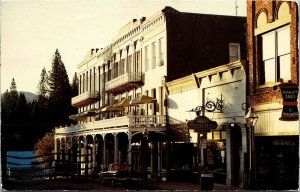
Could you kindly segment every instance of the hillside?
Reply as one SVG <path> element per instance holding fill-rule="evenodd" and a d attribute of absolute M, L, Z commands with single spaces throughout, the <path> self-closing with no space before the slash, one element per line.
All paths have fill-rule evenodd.
<path fill-rule="evenodd" d="M 23 92 L 26 98 L 27 102 L 31 102 L 36 98 L 36 94 L 30 92 L 22 91 L 22 94 Z M 3 93 L 1 93 L 1 98 L 2 100 Z M 17 93 L 20 94 L 20 92 Z"/>

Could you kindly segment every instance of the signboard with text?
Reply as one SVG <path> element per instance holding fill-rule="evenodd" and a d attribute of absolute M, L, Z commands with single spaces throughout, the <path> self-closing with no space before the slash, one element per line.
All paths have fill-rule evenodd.
<path fill-rule="evenodd" d="M 193 129 L 196 132 L 202 133 L 206 133 L 211 131 L 217 128 L 218 125 L 217 125 L 216 121 L 213 121 L 208 118 L 205 116 L 198 116 L 193 120 L 189 120 L 187 124 L 189 129 Z"/>
<path fill-rule="evenodd" d="M 298 101 L 297 103 L 299 89 L 298 85 L 294 83 L 288 82 L 290 83 L 282 83 L 280 86 L 281 91 L 283 100 L 282 105 L 283 103 L 283 108 L 281 118 L 280 116 L 279 120 L 286 121 L 291 121 L 298 120 L 299 115 L 298 108 Z"/>

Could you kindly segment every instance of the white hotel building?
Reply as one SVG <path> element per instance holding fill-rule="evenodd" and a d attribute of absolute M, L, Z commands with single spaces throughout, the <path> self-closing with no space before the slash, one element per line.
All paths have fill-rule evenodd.
<path fill-rule="evenodd" d="M 169 143 L 180 141 L 169 134 L 174 133 L 170 124 L 180 124 L 183 119 L 179 117 L 186 111 L 169 109 L 165 83 L 187 75 L 196 72 L 219 66 L 229 62 L 230 58 L 243 59 L 245 56 L 244 25 L 246 21 L 244 17 L 218 16 L 180 12 L 170 7 L 166 7 L 149 18 L 134 19 L 120 29 L 118 35 L 103 49 L 92 49 L 77 67 L 79 78 L 79 89 L 78 96 L 72 98 L 72 105 L 78 108 L 78 113 L 69 117 L 79 123 L 72 125 L 55 128 L 55 151 L 63 153 L 55 157 L 59 159 L 67 159 L 78 165 L 78 174 L 90 174 L 99 172 L 102 167 L 112 163 L 127 163 L 135 170 L 141 170 L 147 167 L 151 176 L 157 178 L 167 169 L 170 169 L 172 163 L 168 155 Z M 193 107 L 199 103 L 195 102 L 192 106 L 183 107 L 184 109 Z M 176 117 L 180 121 L 173 121 Z M 178 105 L 183 106 L 184 102 Z M 143 144 L 146 139 L 147 143 Z"/>

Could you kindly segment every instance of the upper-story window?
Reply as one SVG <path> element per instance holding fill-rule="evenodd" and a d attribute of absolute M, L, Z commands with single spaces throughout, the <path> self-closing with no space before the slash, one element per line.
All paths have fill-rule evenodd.
<path fill-rule="evenodd" d="M 238 43 L 229 43 L 229 61 L 230 63 L 236 61 L 240 60 L 240 44 Z"/>
<path fill-rule="evenodd" d="M 145 71 L 146 73 L 149 69 L 149 46 L 146 46 L 145 49 Z"/>
<path fill-rule="evenodd" d="M 132 60 L 132 55 L 129 55 L 128 58 L 127 69 L 127 73 L 130 73 L 131 72 Z"/>
<path fill-rule="evenodd" d="M 165 65 L 164 64 L 164 51 L 165 53 L 163 38 L 159 39 L 159 66 Z"/>
<path fill-rule="evenodd" d="M 114 62 L 114 78 L 118 77 L 119 75 L 119 66 L 117 61 L 115 64 Z"/>
<path fill-rule="evenodd" d="M 140 66 L 141 68 L 140 63 L 140 51 L 137 51 L 136 54 L 136 70 L 135 68 L 136 72 L 139 72 L 140 70 Z"/>
<path fill-rule="evenodd" d="M 120 69 L 120 75 L 123 75 L 125 72 L 125 59 L 123 59 L 121 60 Z"/>
<path fill-rule="evenodd" d="M 153 42 L 152 45 L 152 69 L 155 69 L 156 67 L 156 42 Z"/>
<path fill-rule="evenodd" d="M 261 84 L 279 82 L 280 79 L 287 81 L 291 79 L 291 74 L 290 51 L 290 26 L 287 26 L 274 30 L 265 34 L 261 35 L 262 50 L 261 51 L 262 56 L 261 59 Z"/>

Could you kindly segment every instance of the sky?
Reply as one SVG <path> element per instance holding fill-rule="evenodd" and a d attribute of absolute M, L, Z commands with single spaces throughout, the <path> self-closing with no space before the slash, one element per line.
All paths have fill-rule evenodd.
<path fill-rule="evenodd" d="M 78 64 L 81 62 L 88 51 L 93 48 L 101 48 L 107 46 L 117 34 L 118 30 L 134 18 L 149 17 L 161 10 L 166 6 L 170 6 L 182 12 L 202 13 L 207 14 L 246 16 L 246 0 L 85 0 L 70 0 L 66 1 L 56 0 L 44 0 L 40 1 L 36 0 L 2 0 L 1 3 L 1 64 L 0 73 L 1 77 L 0 88 L 2 93 L 9 89 L 13 78 L 15 79 L 18 91 L 25 91 L 36 93 L 42 69 L 51 70 L 52 58 L 56 49 L 60 52 L 62 60 L 67 70 L 70 82 L 71 82 Z M 239 7 L 235 10 L 236 5 Z"/>

